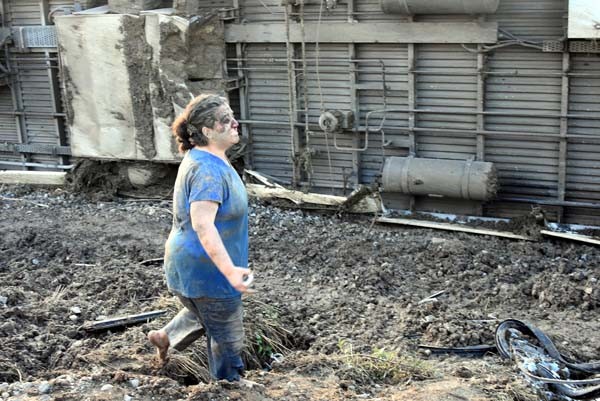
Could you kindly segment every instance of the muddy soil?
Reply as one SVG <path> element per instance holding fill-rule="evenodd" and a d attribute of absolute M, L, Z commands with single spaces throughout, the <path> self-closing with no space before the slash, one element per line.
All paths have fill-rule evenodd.
<path fill-rule="evenodd" d="M 157 367 L 152 349 L 145 339 L 145 333 L 164 324 L 177 308 L 165 287 L 161 263 L 148 261 L 160 257 L 171 225 L 170 201 L 115 198 L 110 201 L 98 201 L 60 189 L 37 189 L 14 186 L 0 188 L 0 399 L 14 400 L 336 400 L 367 399 L 390 400 L 533 400 L 538 398 L 518 374 L 514 366 L 495 355 L 473 358 L 420 353 L 417 344 L 448 346 L 493 343 L 494 326 L 505 317 L 531 321 L 551 336 L 562 352 L 585 361 L 600 359 L 600 291 L 599 248 L 559 240 L 521 241 L 400 226 L 371 225 L 373 219 L 285 209 L 253 201 L 250 216 L 251 267 L 256 271 L 255 293 L 247 298 L 248 305 L 263 304 L 276 309 L 278 322 L 289 334 L 288 352 L 246 375 L 260 385 L 249 389 L 225 383 L 205 383 L 200 376 L 176 374 Z M 80 329 L 85 322 L 160 309 L 167 307 L 168 316 L 125 329 L 91 334 Z M 403 367 L 383 371 L 369 361 L 380 355 L 403 357 Z M 248 307 L 245 314 L 246 321 L 258 320 L 255 307 Z M 443 290 L 431 303 L 420 301 Z M 201 340 L 189 352 L 205 347 Z"/>

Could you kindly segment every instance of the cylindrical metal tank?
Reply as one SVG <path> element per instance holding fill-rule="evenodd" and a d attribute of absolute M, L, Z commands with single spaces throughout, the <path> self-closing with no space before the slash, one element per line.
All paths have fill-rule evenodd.
<path fill-rule="evenodd" d="M 383 192 L 397 192 L 415 195 L 439 195 L 449 197 L 476 200 L 488 200 L 494 198 L 497 192 L 497 175 L 494 165 L 489 162 L 450 160 L 407 157 L 387 157 L 384 162 L 382 178 Z"/>
<path fill-rule="evenodd" d="M 380 0 L 381 7 L 384 13 L 408 15 L 423 14 L 490 14 L 496 12 L 499 4 L 499 0 Z"/>

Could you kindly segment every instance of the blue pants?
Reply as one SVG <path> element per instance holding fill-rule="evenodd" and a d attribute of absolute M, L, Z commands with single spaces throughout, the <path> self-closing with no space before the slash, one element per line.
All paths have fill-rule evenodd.
<path fill-rule="evenodd" d="M 185 307 L 164 327 L 171 346 L 178 350 L 182 350 L 205 333 L 207 337 L 207 350 L 208 360 L 211 376 L 215 379 L 220 380 L 237 381 L 243 373 L 244 367 L 241 356 L 244 344 L 243 313 L 241 297 L 225 299 L 203 298 L 187 298 L 179 296 L 180 300 Z"/>

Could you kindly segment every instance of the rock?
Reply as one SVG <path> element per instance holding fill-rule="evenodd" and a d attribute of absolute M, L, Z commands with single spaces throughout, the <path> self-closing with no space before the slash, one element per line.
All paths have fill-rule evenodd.
<path fill-rule="evenodd" d="M 0 306 L 5 307 L 7 306 L 8 298 L 4 296 L 0 296 Z"/>
<path fill-rule="evenodd" d="M 76 321 L 78 320 L 78 316 L 76 315 L 70 315 L 69 318 L 71 321 Z"/>
<path fill-rule="evenodd" d="M 133 398 L 132 397 L 128 395 L 124 395 L 124 401 L 131 401 Z"/>
<path fill-rule="evenodd" d="M 32 259 L 31 263 L 34 265 L 37 265 L 35 266 L 39 265 L 40 262 L 39 261 L 37 258 L 33 258 L 35 259 Z"/>
<path fill-rule="evenodd" d="M 70 310 L 72 313 L 77 315 L 81 313 L 81 309 L 79 307 L 75 306 L 74 306 L 70 308 Z"/>
<path fill-rule="evenodd" d="M 40 394 L 47 394 L 51 392 L 52 386 L 46 381 L 42 382 L 41 382 L 38 387 L 38 390 Z"/>
<path fill-rule="evenodd" d="M 430 242 L 435 245 L 436 244 L 441 244 L 447 241 L 446 239 L 434 237 L 432 238 L 431 238 Z"/>
<path fill-rule="evenodd" d="M 101 387 L 100 391 L 105 392 L 107 392 L 112 391 L 113 387 L 114 386 L 110 384 L 106 384 Z"/>
<path fill-rule="evenodd" d="M 140 380 L 136 378 L 129 380 L 129 384 L 134 388 L 137 388 L 140 384 Z"/>
<path fill-rule="evenodd" d="M 463 378 L 470 378 L 473 376 L 473 372 L 469 369 L 467 367 L 461 366 L 456 369 L 455 368 L 454 374 L 455 376 Z"/>

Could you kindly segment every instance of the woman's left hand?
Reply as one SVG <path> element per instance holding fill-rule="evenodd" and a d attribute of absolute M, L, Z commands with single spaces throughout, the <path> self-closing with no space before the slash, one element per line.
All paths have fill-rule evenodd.
<path fill-rule="evenodd" d="M 249 283 L 248 277 L 253 276 L 253 273 L 250 269 L 234 266 L 231 270 L 226 273 L 225 276 L 231 285 L 238 291 L 243 293 L 247 291 L 251 281 Z"/>

